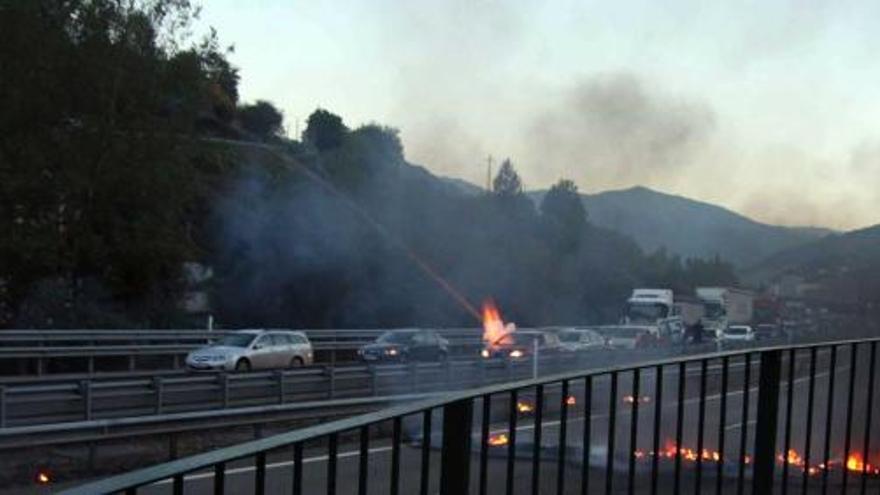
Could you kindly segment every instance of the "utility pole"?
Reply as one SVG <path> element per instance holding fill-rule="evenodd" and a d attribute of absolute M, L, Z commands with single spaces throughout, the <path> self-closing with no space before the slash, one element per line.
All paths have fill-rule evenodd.
<path fill-rule="evenodd" d="M 490 154 L 487 158 L 487 175 L 486 188 L 487 192 L 492 192 L 492 166 L 493 158 Z"/>

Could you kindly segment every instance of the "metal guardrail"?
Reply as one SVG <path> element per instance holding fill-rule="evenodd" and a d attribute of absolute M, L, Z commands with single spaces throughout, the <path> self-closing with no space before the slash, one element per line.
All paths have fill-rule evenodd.
<path fill-rule="evenodd" d="M 426 391 L 455 389 L 530 376 L 532 372 L 531 360 L 513 363 L 501 360 L 465 359 L 431 363 L 383 364 L 376 365 L 356 364 L 332 367 L 327 366 L 245 373 L 202 373 L 185 375 L 63 381 L 57 383 L 0 385 L 0 448 L 4 447 L 9 428 L 103 419 L 157 415 L 202 410 L 235 409 L 249 406 L 324 401 L 348 398 L 420 393 Z M 541 370 L 558 370 L 578 361 L 579 356 L 571 355 L 566 359 L 540 359 Z"/>
<path fill-rule="evenodd" d="M 156 482 L 167 483 L 176 495 L 189 487 L 215 493 L 266 492 L 269 468 L 286 465 L 293 494 L 312 493 L 316 477 L 326 493 L 336 493 L 339 469 L 347 468 L 346 482 L 363 494 L 378 463 L 384 463 L 389 477 L 381 487 L 388 492 L 459 494 L 486 493 L 491 469 L 493 486 L 502 482 L 509 494 L 516 483 L 530 483 L 531 493 L 563 493 L 577 481 L 583 494 L 600 485 L 609 494 L 626 487 L 629 493 L 681 493 L 685 477 L 696 494 L 709 489 L 710 481 L 718 494 L 725 483 L 736 485 L 738 494 L 750 483 L 753 493 L 769 494 L 794 484 L 821 486 L 824 494 L 832 477 L 845 493 L 848 482 L 858 482 L 863 493 L 871 477 L 880 473 L 869 461 L 878 338 L 808 345 L 771 347 L 690 356 L 584 372 L 575 372 L 464 391 L 241 444 L 119 475 L 62 492 L 69 495 L 116 493 L 132 494 Z M 522 397 L 529 397 L 534 407 L 526 425 L 519 412 Z M 409 444 L 403 444 L 403 421 L 419 422 Z M 244 467 L 253 473 L 247 486 L 231 478 Z M 272 455 L 288 459 L 292 452 L 292 462 L 266 465 Z M 384 425 L 390 425 L 391 439 L 374 435 Z M 430 460 L 433 447 L 440 450 L 440 464 Z M 720 377 L 710 380 L 708 370 L 720 366 Z M 661 445 L 665 433 L 675 438 L 671 446 Z M 795 402 L 807 413 L 794 416 Z M 754 426 L 754 441 L 749 444 L 747 431 Z M 305 452 L 321 454 L 305 463 Z M 342 457 L 339 451 L 350 443 L 352 450 Z M 543 471 L 551 459 L 554 473 Z M 802 455 L 795 454 L 795 444 L 803 446 Z M 653 398 L 649 403 L 640 399 L 646 394 Z M 544 436 L 551 426 L 557 433 Z M 623 392 L 630 401 L 618 401 Z M 414 451 L 403 457 L 402 449 Z"/>
<path fill-rule="evenodd" d="M 0 335 L 0 361 L 14 361 L 33 360 L 37 376 L 46 374 L 46 363 L 52 359 L 86 359 L 86 368 L 90 374 L 96 370 L 95 359 L 114 357 L 127 359 L 127 368 L 132 371 L 137 368 L 136 359 L 150 356 L 172 358 L 172 368 L 181 368 L 182 357 L 194 349 L 206 345 L 233 330 L 1 330 Z M 330 352 L 330 361 L 336 362 L 336 351 L 352 351 L 373 340 L 387 330 L 383 329 L 321 329 L 317 330 L 304 330 L 316 351 Z M 437 333 L 448 339 L 453 348 L 479 345 L 481 341 L 481 329 L 434 329 Z"/>

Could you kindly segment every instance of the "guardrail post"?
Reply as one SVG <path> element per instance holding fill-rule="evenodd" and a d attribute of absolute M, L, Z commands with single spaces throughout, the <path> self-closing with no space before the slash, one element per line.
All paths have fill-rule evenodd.
<path fill-rule="evenodd" d="M 283 370 L 277 370 L 275 377 L 277 382 L 278 396 L 278 404 L 285 404 L 285 375 Z"/>
<path fill-rule="evenodd" d="M 781 367 L 781 350 L 772 350 L 760 353 L 760 371 L 758 391 L 757 418 L 755 433 L 755 440 L 753 476 L 753 493 L 772 494 L 774 479 L 775 453 L 775 446 L 777 434 L 777 425 Z"/>
<path fill-rule="evenodd" d="M 84 411 L 85 420 L 88 421 L 92 419 L 92 397 L 91 382 L 87 380 L 80 381 L 80 393 L 83 399 Z"/>
<path fill-rule="evenodd" d="M 473 412 L 473 399 L 466 399 L 446 404 L 443 409 L 443 425 L 441 454 L 440 495 L 467 495 L 469 491 L 469 480 L 471 457 L 471 435 Z"/>
<path fill-rule="evenodd" d="M 372 365 L 368 365 L 368 369 L 370 374 L 371 384 L 372 395 L 378 395 L 378 374 L 375 365 L 370 364 Z"/>
<path fill-rule="evenodd" d="M 0 385 L 0 428 L 6 428 L 6 408 L 7 410 L 6 401 L 6 389 L 4 385 Z"/>
<path fill-rule="evenodd" d="M 224 409 L 228 408 L 230 400 L 229 394 L 230 390 L 229 385 L 229 378 L 228 374 L 224 371 L 219 374 L 218 378 L 220 382 L 221 391 L 221 395 L 222 405 Z"/>
<path fill-rule="evenodd" d="M 412 389 L 412 393 L 417 393 L 419 390 L 419 386 L 418 365 L 414 362 L 410 362 L 408 366 L 409 368 L 409 372 L 412 378 L 412 384 L 411 382 Z"/>
<path fill-rule="evenodd" d="M 335 398 L 335 367 L 331 366 L 324 369 L 329 378 L 329 398 L 331 399 Z"/>
<path fill-rule="evenodd" d="M 164 386 L 162 377 L 158 376 L 153 378 L 153 384 L 155 392 L 156 403 L 155 404 L 155 414 L 162 414 L 163 404 L 163 392 Z"/>

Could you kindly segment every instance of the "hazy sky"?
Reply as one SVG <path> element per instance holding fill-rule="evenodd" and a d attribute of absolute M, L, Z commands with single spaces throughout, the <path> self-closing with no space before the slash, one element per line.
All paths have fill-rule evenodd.
<path fill-rule="evenodd" d="M 408 158 L 438 173 L 485 184 L 487 155 L 511 158 L 529 188 L 545 188 L 561 177 L 572 178 L 586 192 L 641 185 L 720 204 L 765 222 L 850 228 L 880 223 L 880 4 L 874 1 L 609 1 L 347 0 L 317 1 L 203 1 L 202 23 L 216 27 L 223 43 L 236 45 L 231 59 L 241 70 L 243 100 L 269 99 L 284 111 L 291 136 L 317 105 L 342 115 L 349 127 L 374 121 L 400 128 Z"/>

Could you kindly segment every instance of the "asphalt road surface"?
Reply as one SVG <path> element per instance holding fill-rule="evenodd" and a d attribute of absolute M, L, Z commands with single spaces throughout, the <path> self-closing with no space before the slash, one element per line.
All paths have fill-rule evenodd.
<path fill-rule="evenodd" d="M 745 459 L 742 481 L 745 493 L 751 493 L 750 459 L 753 447 L 759 364 L 755 359 L 750 366 L 750 387 L 744 388 L 745 363 L 741 357 L 730 360 L 726 395 L 722 393 L 721 360 L 708 361 L 704 389 L 701 385 L 700 363 L 692 363 L 686 368 L 682 408 L 682 450 L 680 479 L 677 485 L 674 474 L 679 392 L 678 366 L 668 366 L 663 369 L 662 398 L 658 405 L 655 368 L 642 371 L 637 401 L 632 394 L 632 373 L 619 374 L 614 405 L 614 449 L 611 493 L 628 493 L 633 403 L 638 405 L 632 493 L 651 493 L 655 411 L 660 410 L 659 448 L 657 481 L 658 493 L 714 493 L 720 476 L 721 493 L 738 493 L 740 459 Z M 806 493 L 821 493 L 825 483 L 832 493 L 842 493 L 847 424 L 850 424 L 850 452 L 859 454 L 863 451 L 867 379 L 867 347 L 862 348 L 853 368 L 849 347 L 840 349 L 834 371 L 833 396 L 829 396 L 831 376 L 827 349 L 818 354 L 812 417 L 808 418 L 810 381 L 808 352 L 798 352 L 793 375 L 789 378 L 787 353 L 782 365 L 782 383 L 776 451 L 781 454 L 786 444 L 787 384 L 792 382 L 791 422 L 788 446 L 795 451 L 788 469 L 788 493 L 802 493 L 804 478 L 807 482 Z M 584 411 L 584 381 L 570 383 L 575 404 L 568 409 L 564 493 L 580 493 L 585 479 L 590 493 L 606 493 L 606 469 L 608 461 L 611 377 L 593 378 L 589 421 Z M 541 430 L 539 493 L 555 493 L 557 485 L 560 388 L 546 387 Z M 404 422 L 400 451 L 399 494 L 418 493 L 422 479 L 422 442 L 418 417 Z M 368 493 L 390 493 L 392 449 L 389 439 L 390 425 L 380 425 L 372 429 L 367 471 Z M 535 429 L 533 414 L 517 414 L 516 451 L 511 488 L 513 493 L 531 493 Z M 357 494 L 360 458 L 356 437 L 340 437 L 334 489 L 340 494 Z M 303 493 L 328 493 L 328 460 L 325 443 L 306 447 L 303 469 Z M 267 459 L 266 478 L 267 493 L 290 493 L 294 476 L 291 450 L 269 454 Z M 508 446 L 489 447 L 486 480 L 487 493 L 507 493 Z M 251 459 L 228 465 L 225 480 L 226 493 L 252 493 L 255 470 Z M 492 437 L 508 433 L 509 397 L 501 396 L 492 399 L 490 421 Z M 475 405 L 470 479 L 473 493 L 478 493 L 481 413 L 479 400 Z M 185 493 L 213 493 L 213 473 L 195 473 L 185 478 Z M 428 493 L 439 492 L 440 450 L 433 447 L 429 453 Z M 862 473 L 851 471 L 847 477 L 849 493 L 859 493 Z M 871 430 L 869 463 L 877 464 L 877 428 L 876 424 Z M 145 494 L 171 493 L 171 483 L 164 482 L 140 490 Z M 441 445 L 440 416 L 433 418 L 432 447 Z M 809 464 L 815 472 L 804 477 L 807 430 L 810 434 Z M 692 454 L 701 442 L 698 436 L 702 404 L 703 414 L 702 456 Z M 590 448 L 584 464 L 584 430 L 588 420 Z M 879 485 L 872 475 L 865 478 L 869 490 L 876 491 Z M 830 434 L 827 445 L 831 469 L 824 469 L 827 430 Z M 534 404 L 534 396 L 524 390 L 520 401 Z M 775 468 L 781 486 L 783 465 L 780 461 Z M 743 422 L 743 402 L 747 397 L 749 413 Z M 852 420 L 847 422 L 852 387 Z M 850 388 L 850 375 L 855 368 L 855 380 Z M 746 452 L 740 449 L 745 434 Z M 705 401 L 699 400 L 703 389 Z"/>

